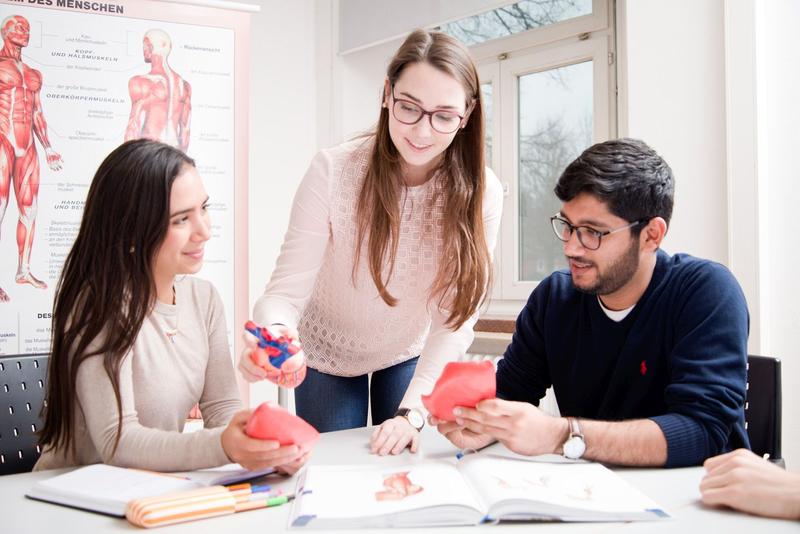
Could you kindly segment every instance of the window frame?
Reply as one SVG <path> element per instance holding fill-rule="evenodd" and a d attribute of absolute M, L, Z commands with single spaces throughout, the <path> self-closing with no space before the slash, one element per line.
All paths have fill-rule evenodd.
<path fill-rule="evenodd" d="M 503 213 L 496 247 L 494 253 L 494 279 L 488 311 L 490 315 L 514 315 L 518 313 L 539 281 L 520 281 L 519 183 L 518 178 L 519 162 L 518 77 L 591 60 L 593 73 L 593 104 L 592 143 L 615 138 L 618 130 L 617 105 L 617 84 L 613 14 L 613 0 L 593 0 L 592 13 L 548 26 L 478 44 L 469 49 L 477 60 L 481 84 L 492 83 L 492 167 L 502 184 L 504 195 Z"/>
<path fill-rule="evenodd" d="M 513 55 L 514 53 L 583 34 L 597 32 L 609 29 L 612 25 L 610 21 L 611 5 L 614 0 L 592 0 L 592 13 L 568 19 L 563 21 L 507 36 L 490 40 L 470 47 L 470 52 L 477 63 L 496 60 L 501 55 Z M 513 4 L 514 0 L 507 3 Z"/>

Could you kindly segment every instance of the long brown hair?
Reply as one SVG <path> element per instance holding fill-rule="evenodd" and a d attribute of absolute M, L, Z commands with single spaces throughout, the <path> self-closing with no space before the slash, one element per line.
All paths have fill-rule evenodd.
<path fill-rule="evenodd" d="M 433 174 L 439 182 L 437 189 L 444 197 L 444 224 L 442 231 L 444 247 L 430 295 L 437 298 L 439 307 L 449 309 L 448 326 L 456 330 L 476 311 L 486 297 L 491 275 L 490 256 L 485 236 L 482 210 L 485 182 L 482 99 L 477 69 L 467 49 L 457 40 L 441 32 L 417 30 L 410 34 L 391 60 L 387 72 L 388 83 L 393 86 L 408 65 L 424 62 L 451 76 L 461 83 L 467 97 L 468 123 L 457 134 L 444 153 L 440 164 Z M 367 238 L 369 271 L 382 299 L 390 306 L 396 305 L 398 299 L 390 294 L 387 287 L 395 262 L 399 237 L 401 180 L 402 159 L 389 135 L 389 107 L 382 107 L 364 182 L 359 194 L 357 212 L 356 267 L 360 261 L 362 242 Z M 389 268 L 385 280 L 382 273 L 388 262 Z"/>
<path fill-rule="evenodd" d="M 76 381 L 79 365 L 90 356 L 102 355 L 104 367 L 114 390 L 118 415 L 117 433 L 113 450 L 117 449 L 122 429 L 119 372 L 123 358 L 132 346 L 146 317 L 155 305 L 156 293 L 153 272 L 153 260 L 166 235 L 169 219 L 170 194 L 173 181 L 188 166 L 194 166 L 194 161 L 182 152 L 166 144 L 147 140 L 135 140 L 124 143 L 107 156 L 98 169 L 90 186 L 78 235 L 67 257 L 56 289 L 52 323 L 52 347 L 49 365 L 44 424 L 40 434 L 41 444 L 74 452 L 75 420 L 77 400 Z"/>

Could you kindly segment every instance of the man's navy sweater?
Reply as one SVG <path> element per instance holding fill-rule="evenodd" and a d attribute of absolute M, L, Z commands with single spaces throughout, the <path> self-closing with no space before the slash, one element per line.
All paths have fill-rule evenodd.
<path fill-rule="evenodd" d="M 574 286 L 569 271 L 557 271 L 538 284 L 518 318 L 514 337 L 497 369 L 498 397 L 537 404 L 552 384 L 562 415 L 609 421 L 649 418 L 658 424 L 665 436 L 668 448 L 667 467 L 698 465 L 706 458 L 739 447 L 749 447 L 744 421 L 747 344 L 749 317 L 743 292 L 732 274 L 720 264 L 682 254 L 671 256 L 659 250 L 651 282 L 631 312 L 620 322 L 613 321 L 602 311 L 596 296 L 579 292 Z"/>

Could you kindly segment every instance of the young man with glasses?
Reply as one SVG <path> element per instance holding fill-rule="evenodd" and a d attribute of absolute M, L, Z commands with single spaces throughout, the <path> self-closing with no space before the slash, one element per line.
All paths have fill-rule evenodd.
<path fill-rule="evenodd" d="M 749 444 L 744 425 L 747 341 L 749 318 L 743 292 L 730 272 L 720 264 L 682 254 L 671 256 L 659 249 L 672 214 L 674 183 L 671 169 L 664 160 L 641 140 L 621 139 L 593 145 L 567 167 L 554 189 L 563 207 L 550 221 L 557 238 L 562 241 L 570 269 L 554 272 L 536 287 L 518 318 L 515 335 L 497 369 L 498 398 L 479 403 L 476 409 L 457 408 L 454 424 L 431 420 L 453 443 L 462 448 L 478 448 L 497 441 L 522 454 L 562 453 L 569 458 L 584 458 L 621 465 L 668 466 L 699 465 L 710 456 Z M 549 386 L 553 385 L 562 418 L 549 416 L 536 407 Z"/>

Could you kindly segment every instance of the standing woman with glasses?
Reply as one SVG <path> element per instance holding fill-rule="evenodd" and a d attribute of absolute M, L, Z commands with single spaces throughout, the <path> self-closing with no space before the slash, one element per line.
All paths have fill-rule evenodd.
<path fill-rule="evenodd" d="M 473 339 L 473 327 L 489 287 L 491 260 L 501 215 L 502 191 L 499 181 L 484 164 L 483 118 L 479 78 L 473 61 L 463 44 L 443 33 L 418 30 L 409 35 L 390 62 L 383 88 L 378 123 L 374 134 L 322 151 L 313 159 L 294 200 L 289 226 L 272 278 L 254 308 L 254 319 L 261 324 L 297 329 L 308 359 L 308 376 L 295 392 L 297 413 L 322 432 L 366 426 L 368 405 L 376 428 L 369 440 L 373 453 L 398 454 L 409 446 L 415 453 L 424 421 L 420 396 L 431 391 L 446 362 L 463 356 Z M 265 376 L 245 351 L 238 367 L 246 379 L 254 382 Z"/>

